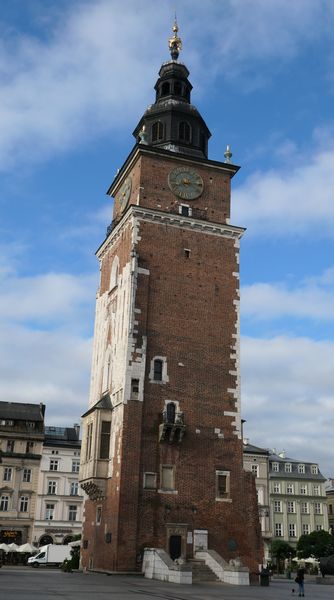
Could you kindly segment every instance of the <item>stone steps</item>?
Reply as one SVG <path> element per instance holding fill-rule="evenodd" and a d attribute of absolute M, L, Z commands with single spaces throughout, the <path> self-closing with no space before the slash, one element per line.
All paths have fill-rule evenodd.
<path fill-rule="evenodd" d="M 192 559 L 187 561 L 190 566 L 191 566 L 192 570 L 192 578 L 193 582 L 201 582 L 218 581 L 217 577 L 211 569 L 207 566 L 203 560 L 196 559 Z"/>

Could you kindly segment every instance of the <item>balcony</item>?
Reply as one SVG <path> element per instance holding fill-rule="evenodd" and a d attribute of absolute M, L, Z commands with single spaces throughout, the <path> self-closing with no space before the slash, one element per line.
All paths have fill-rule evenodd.
<path fill-rule="evenodd" d="M 182 441 L 186 428 L 184 422 L 184 416 L 182 412 L 175 412 L 175 407 L 174 403 L 169 403 L 166 409 L 162 412 L 163 422 L 159 426 L 159 442 L 167 441 L 170 443 L 176 442 L 180 443 Z M 174 409 L 169 407 L 172 405 Z"/>

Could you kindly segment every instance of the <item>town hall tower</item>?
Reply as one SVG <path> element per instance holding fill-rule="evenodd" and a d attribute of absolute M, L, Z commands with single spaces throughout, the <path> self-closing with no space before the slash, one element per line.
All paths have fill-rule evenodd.
<path fill-rule="evenodd" d="M 89 407 L 83 418 L 83 436 L 80 480 L 88 498 L 85 504 L 82 557 L 83 567 L 113 571 L 132 571 L 140 569 L 145 548 L 164 550 L 172 560 L 192 558 L 197 550 L 213 550 L 227 561 L 238 558 L 253 572 L 262 560 L 262 546 L 253 474 L 244 472 L 240 406 L 239 326 L 239 245 L 244 229 L 230 224 L 231 180 L 240 168 L 231 163 L 231 153 L 226 151 L 224 163 L 208 159 L 209 128 L 191 101 L 192 88 L 186 66 L 178 60 L 181 43 L 176 22 L 169 43 L 171 59 L 161 66 L 155 88 L 155 102 L 149 106 L 134 131 L 135 145 L 107 192 L 114 199 L 113 220 L 97 253 L 100 264 L 100 282 L 97 298 Z"/>

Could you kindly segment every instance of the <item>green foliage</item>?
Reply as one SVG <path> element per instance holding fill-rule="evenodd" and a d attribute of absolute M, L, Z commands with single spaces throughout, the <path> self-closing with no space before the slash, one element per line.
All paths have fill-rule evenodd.
<path fill-rule="evenodd" d="M 334 537 L 327 532 L 323 530 L 319 531 L 314 531 L 307 535 L 302 535 L 299 539 L 297 545 L 297 553 L 299 558 L 303 558 L 314 557 L 318 559 L 321 557 L 333 555 L 334 553 Z"/>
<path fill-rule="evenodd" d="M 295 556 L 295 551 L 293 547 L 289 544 L 286 542 L 282 540 L 276 540 L 272 542 L 271 547 L 271 555 L 277 559 L 279 561 L 287 558 L 291 558 Z"/>

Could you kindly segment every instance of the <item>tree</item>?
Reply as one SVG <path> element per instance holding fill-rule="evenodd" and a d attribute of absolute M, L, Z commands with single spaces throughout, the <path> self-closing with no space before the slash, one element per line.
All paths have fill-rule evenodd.
<path fill-rule="evenodd" d="M 309 534 L 303 535 L 300 537 L 297 543 L 297 553 L 299 558 L 304 558 L 313 557 L 317 559 L 321 557 L 332 555 L 334 554 L 334 537 L 327 532 L 323 530 L 319 531 L 314 531 Z"/>
<path fill-rule="evenodd" d="M 281 540 L 274 540 L 271 545 L 271 553 L 272 557 L 276 559 L 277 567 L 280 572 L 280 565 L 284 566 L 283 565 L 284 560 L 287 559 L 291 560 L 292 557 L 295 556 L 295 551 L 293 547 L 285 541 Z"/>

